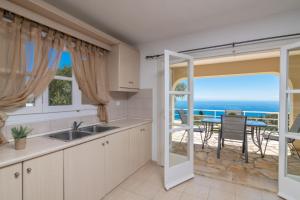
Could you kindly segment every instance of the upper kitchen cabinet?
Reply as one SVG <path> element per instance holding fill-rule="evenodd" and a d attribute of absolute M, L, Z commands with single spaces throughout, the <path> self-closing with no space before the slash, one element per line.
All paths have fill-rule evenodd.
<path fill-rule="evenodd" d="M 108 60 L 108 67 L 109 87 L 110 91 L 118 91 L 133 92 L 137 92 L 139 88 L 139 60 L 140 58 L 139 51 L 125 44 L 121 43 L 112 47 L 112 51 L 109 53 Z"/>

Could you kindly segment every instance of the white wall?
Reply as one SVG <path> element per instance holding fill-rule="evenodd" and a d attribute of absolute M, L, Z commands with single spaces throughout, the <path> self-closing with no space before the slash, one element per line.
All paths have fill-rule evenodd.
<path fill-rule="evenodd" d="M 138 45 L 141 52 L 141 88 L 153 88 L 153 149 L 153 160 L 157 160 L 157 137 L 158 129 L 157 131 L 158 114 L 157 105 L 163 103 L 157 95 L 159 86 L 157 84 L 157 73 L 156 60 L 145 60 L 145 56 L 162 53 L 164 49 L 167 49 L 177 51 L 202 47 L 227 43 L 237 42 L 240 41 L 280 35 L 296 33 L 300 33 L 299 18 L 300 20 L 300 10 L 276 15 L 256 21 L 250 21 L 246 23 L 229 26 L 207 31 L 164 40 L 157 41 Z"/>

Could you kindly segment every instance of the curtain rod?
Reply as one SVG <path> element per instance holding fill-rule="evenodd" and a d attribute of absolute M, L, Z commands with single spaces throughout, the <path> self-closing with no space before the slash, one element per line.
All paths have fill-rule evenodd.
<path fill-rule="evenodd" d="M 233 48 L 240 45 L 244 45 L 259 42 L 263 42 L 269 40 L 273 40 L 287 38 L 291 37 L 300 36 L 300 33 L 293 33 L 295 34 L 290 34 L 277 36 L 267 37 L 256 39 L 242 41 L 229 43 L 204 47 L 191 49 L 186 50 L 178 51 L 178 53 L 191 53 L 191 52 L 207 50 L 221 48 L 231 47 Z M 160 57 L 164 55 L 165 54 L 158 54 L 156 55 L 146 56 L 145 59 L 155 59 Z"/>
<path fill-rule="evenodd" d="M 51 29 L 56 31 L 60 33 L 62 35 L 66 35 L 71 37 L 72 38 L 72 42 L 75 42 L 79 40 L 85 42 L 83 43 L 89 44 L 100 49 L 105 52 L 109 52 L 109 50 L 103 48 L 90 43 L 77 38 L 70 35 L 66 33 L 59 31 L 48 26 L 37 22 L 19 15 L 7 10 L 0 8 L 1 9 L 3 10 L 3 19 L 9 22 L 13 22 L 15 18 L 15 16 L 17 16 L 23 19 L 25 19 L 29 21 L 38 25 L 40 25 L 46 28 L 46 29 L 45 30 L 41 30 L 46 33 L 47 33 L 47 29 Z"/>

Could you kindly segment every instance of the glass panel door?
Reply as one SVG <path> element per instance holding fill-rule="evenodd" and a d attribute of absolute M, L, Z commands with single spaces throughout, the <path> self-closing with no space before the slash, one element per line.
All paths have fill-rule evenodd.
<path fill-rule="evenodd" d="M 300 51 L 300 43 L 289 45 L 281 48 L 281 67 L 280 71 L 281 75 L 280 100 L 280 139 L 279 146 L 280 144 L 279 167 L 279 195 L 286 199 L 299 199 L 300 195 L 300 120 Z"/>
<path fill-rule="evenodd" d="M 165 110 L 164 145 L 164 184 L 166 189 L 169 189 L 193 177 L 193 122 L 193 58 L 187 55 L 165 50 L 164 55 L 164 83 L 165 99 L 164 106 Z M 176 105 L 179 101 L 184 107 L 184 109 L 176 110 Z M 187 77 L 180 86 L 175 87 L 181 79 L 180 77 Z"/>

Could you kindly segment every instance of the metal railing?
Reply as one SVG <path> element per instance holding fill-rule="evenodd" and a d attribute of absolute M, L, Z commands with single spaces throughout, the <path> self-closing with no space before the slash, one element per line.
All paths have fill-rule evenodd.
<path fill-rule="evenodd" d="M 258 121 L 264 121 L 269 126 L 273 126 L 278 128 L 279 122 L 279 112 L 275 112 L 257 111 L 242 111 L 244 116 L 247 116 L 248 119 Z M 206 117 L 220 118 L 225 112 L 225 110 L 221 110 L 203 109 L 194 109 L 194 116 L 195 120 L 200 119 Z M 174 109 L 175 119 L 179 119 L 179 113 L 176 111 L 182 110 L 187 111 L 187 109 L 178 109 L 176 108 Z"/>

